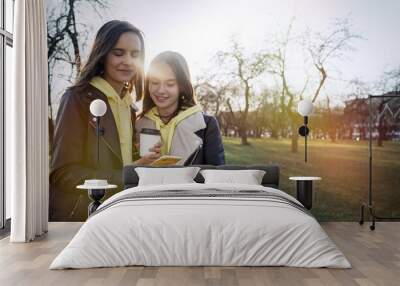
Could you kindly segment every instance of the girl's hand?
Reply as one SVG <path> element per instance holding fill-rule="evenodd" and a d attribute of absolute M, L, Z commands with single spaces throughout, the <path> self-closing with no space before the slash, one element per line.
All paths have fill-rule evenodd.
<path fill-rule="evenodd" d="M 158 153 L 160 154 L 161 152 L 161 148 L 163 144 L 160 142 L 158 142 L 158 143 L 153 146 L 153 147 L 149 149 L 149 151 L 154 153 Z"/>
<path fill-rule="evenodd" d="M 158 143 L 148 150 L 151 152 L 143 156 L 139 159 L 134 162 L 134 164 L 139 165 L 148 165 L 155 161 L 156 160 L 161 157 L 161 149 L 162 143 Z"/>

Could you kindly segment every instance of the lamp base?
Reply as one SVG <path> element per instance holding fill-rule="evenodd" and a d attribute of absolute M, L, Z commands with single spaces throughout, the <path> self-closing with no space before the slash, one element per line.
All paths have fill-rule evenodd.
<path fill-rule="evenodd" d="M 104 197 L 106 190 L 104 189 L 89 189 L 88 192 L 89 197 L 94 201 L 88 206 L 88 216 L 89 216 L 94 212 L 95 212 L 100 205 L 101 204 L 100 200 Z"/>
<path fill-rule="evenodd" d="M 304 136 L 302 137 L 308 136 L 309 132 L 309 128 L 307 126 L 303 125 L 304 126 L 299 127 L 298 131 L 299 135 Z"/>

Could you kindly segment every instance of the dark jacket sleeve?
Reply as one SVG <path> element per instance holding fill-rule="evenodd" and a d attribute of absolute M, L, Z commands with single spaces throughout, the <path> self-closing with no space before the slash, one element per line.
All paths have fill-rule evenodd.
<path fill-rule="evenodd" d="M 206 128 L 203 140 L 203 152 L 204 164 L 215 165 L 221 165 L 225 164 L 225 158 L 223 145 L 219 126 L 217 120 L 212 116 L 206 116 L 205 114 Z"/>
<path fill-rule="evenodd" d="M 88 106 L 83 101 L 79 94 L 68 91 L 62 96 L 56 121 L 51 158 L 51 166 L 50 181 L 51 187 L 58 191 L 75 191 L 76 186 L 83 183 L 85 179 L 98 177 L 99 178 L 106 179 L 115 184 L 122 185 L 122 177 L 121 170 L 97 170 L 87 162 L 87 139 L 89 112 Z"/>

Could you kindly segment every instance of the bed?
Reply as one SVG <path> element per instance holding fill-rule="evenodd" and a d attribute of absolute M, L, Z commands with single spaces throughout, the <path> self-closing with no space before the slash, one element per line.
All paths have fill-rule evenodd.
<path fill-rule="evenodd" d="M 279 168 L 275 166 L 198 166 L 202 170 L 260 170 L 265 171 L 260 185 L 229 183 L 205 183 L 202 175 L 198 172 L 193 183 L 139 185 L 138 167 L 128 166 L 123 169 L 125 190 L 106 200 L 99 208 L 83 225 L 75 236 L 50 265 L 50 269 L 113 267 L 134 265 L 155 266 L 276 266 L 350 268 L 350 264 L 343 254 L 330 239 L 313 216 L 293 197 L 279 190 Z"/>

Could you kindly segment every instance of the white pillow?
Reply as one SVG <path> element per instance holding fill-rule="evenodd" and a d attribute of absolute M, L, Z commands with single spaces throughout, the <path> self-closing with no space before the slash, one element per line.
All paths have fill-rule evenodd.
<path fill-rule="evenodd" d="M 139 186 L 157 185 L 174 184 L 195 183 L 194 179 L 201 168 L 197 167 L 173 168 L 156 168 L 136 167 L 135 170 L 139 177 L 138 187 Z"/>
<path fill-rule="evenodd" d="M 261 185 L 263 177 L 266 172 L 261 170 L 202 170 L 200 172 L 204 178 L 206 183 L 229 183 L 242 184 L 257 185 Z"/>

